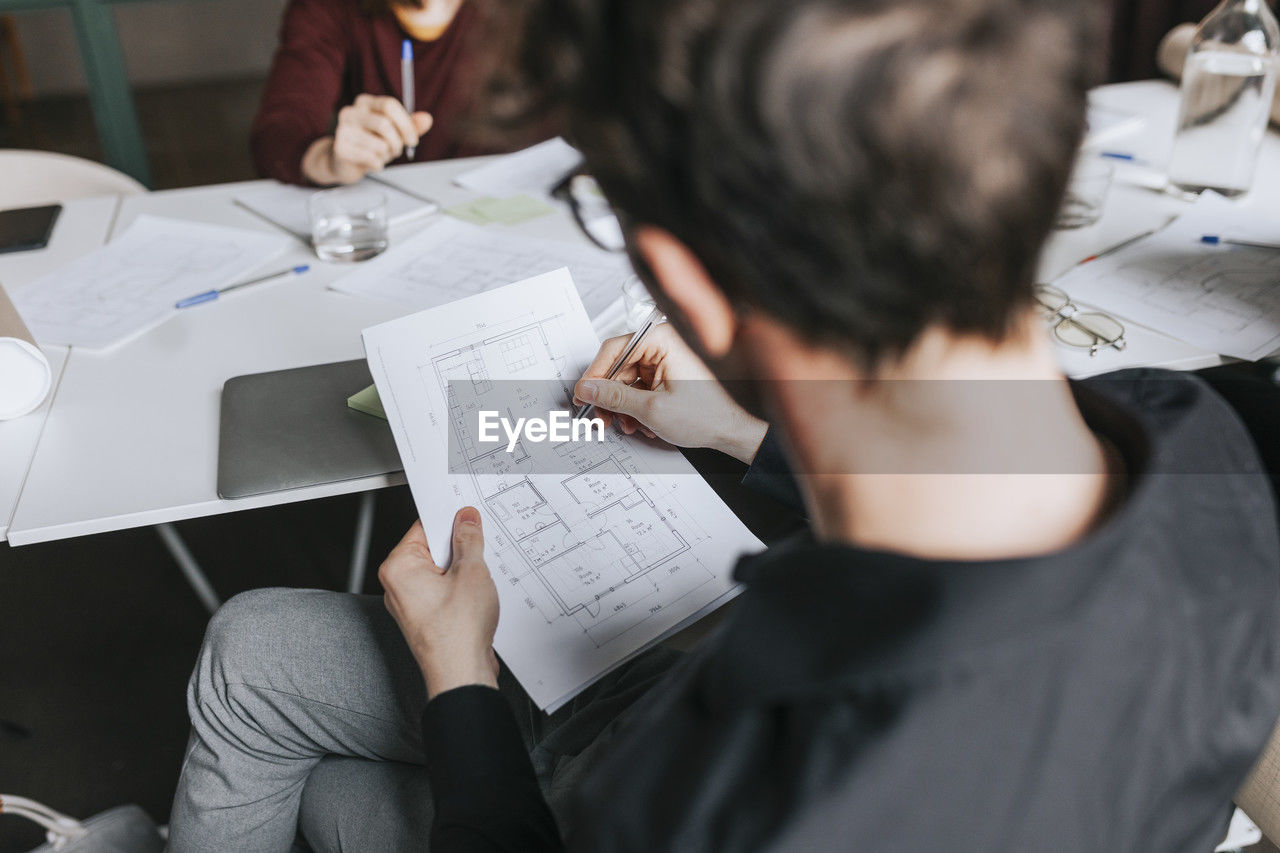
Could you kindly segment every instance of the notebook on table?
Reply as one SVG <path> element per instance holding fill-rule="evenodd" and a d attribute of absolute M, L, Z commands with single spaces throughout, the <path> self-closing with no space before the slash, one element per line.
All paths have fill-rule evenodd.
<path fill-rule="evenodd" d="M 362 359 L 237 377 L 228 380 L 223 387 L 219 444 L 217 488 L 220 498 L 234 499 L 397 472 L 403 469 L 388 422 L 347 407 L 347 398 L 373 382 L 366 361 Z"/>

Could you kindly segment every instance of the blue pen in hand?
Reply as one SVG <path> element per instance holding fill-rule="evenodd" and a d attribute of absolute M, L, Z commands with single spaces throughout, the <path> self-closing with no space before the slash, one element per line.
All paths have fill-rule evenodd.
<path fill-rule="evenodd" d="M 288 275 L 299 275 L 309 270 L 309 265 L 304 264 L 219 289 L 211 290 L 183 299 L 175 304 L 176 309 L 181 309 L 216 300 L 219 296 L 228 292 L 252 285 L 267 282 Z"/>
<path fill-rule="evenodd" d="M 403 105 L 411 120 L 415 109 L 414 57 L 412 44 L 409 39 L 403 39 L 402 44 L 402 54 L 401 61 Z M 416 152 L 416 146 L 408 146 L 406 150 L 407 159 L 414 160 Z"/>

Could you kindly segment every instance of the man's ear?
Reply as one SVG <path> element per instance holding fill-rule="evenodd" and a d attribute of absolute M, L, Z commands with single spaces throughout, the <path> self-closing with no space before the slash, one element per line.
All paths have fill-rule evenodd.
<path fill-rule="evenodd" d="M 729 350 L 737 330 L 737 317 L 730 302 L 709 275 L 699 259 L 680 241 L 668 232 L 655 227 L 643 226 L 636 230 L 634 237 L 636 247 L 655 276 L 657 285 L 682 314 L 705 354 L 713 358 L 723 357 Z"/>

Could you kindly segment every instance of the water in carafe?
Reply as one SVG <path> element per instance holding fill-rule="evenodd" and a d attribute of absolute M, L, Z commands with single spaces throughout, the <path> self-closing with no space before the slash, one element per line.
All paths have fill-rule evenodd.
<path fill-rule="evenodd" d="M 1170 182 L 1184 191 L 1197 193 L 1209 189 L 1227 196 L 1241 195 L 1251 187 L 1260 146 L 1264 136 L 1276 83 L 1280 33 L 1273 15 L 1262 0 L 1226 0 L 1199 26 L 1184 68 L 1179 119 L 1169 170 Z"/>

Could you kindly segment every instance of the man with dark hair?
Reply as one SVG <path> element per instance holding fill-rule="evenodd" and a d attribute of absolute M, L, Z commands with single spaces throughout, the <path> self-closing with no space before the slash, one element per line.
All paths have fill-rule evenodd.
<path fill-rule="evenodd" d="M 485 566 L 479 513 L 458 512 L 447 571 L 416 524 L 381 567 L 385 602 L 336 594 L 269 591 L 237 597 L 212 622 L 188 693 L 194 732 L 171 822 L 175 850 L 287 849 L 297 827 L 315 849 L 410 849 L 430 835 L 433 850 L 921 850 L 1210 850 L 1223 834 L 1232 799 L 1280 713 L 1279 544 L 1269 490 L 1248 437 L 1229 409 L 1196 379 L 1148 370 L 1076 383 L 1063 378 L 1032 296 L 1033 275 L 1080 139 L 1095 42 L 1091 4 L 1011 0 L 515 0 L 502 17 L 522 34 L 494 82 L 506 119 L 561 117 L 620 218 L 633 259 L 672 322 L 652 334 L 615 381 L 603 376 L 623 342 L 608 341 L 574 392 L 628 432 L 642 430 L 677 445 L 711 447 L 752 465 L 746 480 L 803 505 L 812 533 L 739 564 L 744 591 L 718 630 L 684 658 L 660 649 L 613 673 L 551 718 L 536 712 L 492 655 L 499 599 Z"/>

